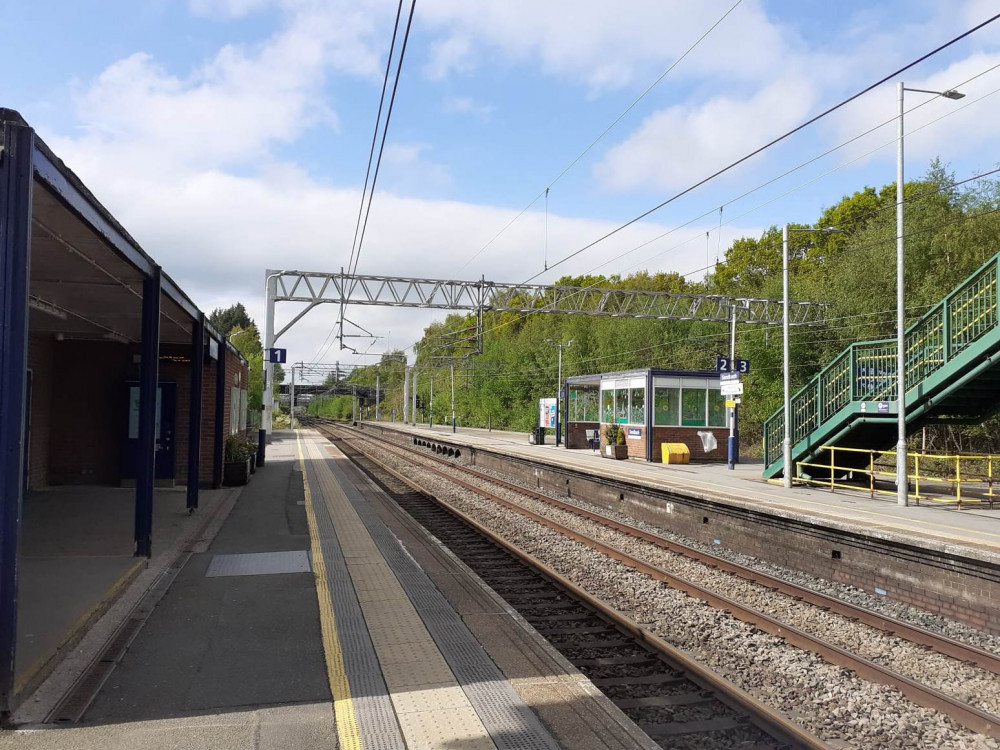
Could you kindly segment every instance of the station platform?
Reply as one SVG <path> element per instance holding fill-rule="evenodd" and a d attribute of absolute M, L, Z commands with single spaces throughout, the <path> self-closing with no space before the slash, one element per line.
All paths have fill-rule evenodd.
<path fill-rule="evenodd" d="M 0 732 L 0 749 L 43 750 L 70 747 L 86 750 L 194 748 L 271 750 L 326 747 L 424 750 L 430 748 L 534 750 L 581 747 L 614 750 L 658 747 L 477 577 L 404 512 L 328 441 L 312 430 L 275 431 L 266 459 L 211 539 L 192 555 L 77 724 L 45 724 L 40 718 L 13 731 Z"/>
<path fill-rule="evenodd" d="M 528 433 L 523 433 L 459 427 L 453 434 L 450 426 L 407 425 L 400 423 L 364 422 L 370 425 L 491 451 L 554 466 L 685 494 L 691 497 L 764 511 L 780 517 L 810 524 L 823 523 L 849 532 L 953 553 L 960 547 L 962 554 L 991 563 L 1000 563 L 1000 502 L 994 509 L 966 507 L 960 510 L 948 505 L 913 505 L 902 507 L 895 504 L 894 498 L 870 499 L 866 493 L 840 490 L 833 492 L 815 487 L 798 486 L 788 489 L 763 481 L 760 461 L 743 462 L 730 471 L 724 463 L 672 465 L 631 460 L 612 461 L 589 449 L 568 450 L 554 444 L 554 438 L 542 446 L 529 444 Z"/>

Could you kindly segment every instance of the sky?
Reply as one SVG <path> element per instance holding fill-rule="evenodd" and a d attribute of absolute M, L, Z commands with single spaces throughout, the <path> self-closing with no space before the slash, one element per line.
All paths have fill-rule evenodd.
<path fill-rule="evenodd" d="M 758 0 L 545 0 L 418 0 L 358 267 L 362 274 L 548 283 L 565 274 L 677 271 L 695 280 L 733 240 L 789 221 L 808 223 L 847 193 L 895 180 L 896 83 L 890 82 L 562 264 L 559 260 L 1000 11 L 998 0 L 900 0 L 805 3 Z M 262 327 L 265 268 L 338 272 L 350 255 L 397 4 L 389 0 L 103 0 L 91 3 L 0 0 L 0 106 L 16 109 L 203 310 L 242 302 Z M 967 96 L 959 102 L 911 92 L 906 97 L 906 175 L 917 178 L 937 156 L 962 180 L 998 165 L 1000 153 L 1000 20 L 904 73 L 907 87 L 937 90 L 958 87 Z M 348 309 L 347 316 L 381 338 L 352 342 L 369 355 L 411 345 L 441 312 L 366 307 Z M 328 343 L 338 309 L 325 304 L 310 312 L 277 343 L 288 349 L 288 361 L 372 362 Z M 299 310 L 294 303 L 277 304 L 278 329 Z M 397 56 L 409 3 L 404 5 Z"/>

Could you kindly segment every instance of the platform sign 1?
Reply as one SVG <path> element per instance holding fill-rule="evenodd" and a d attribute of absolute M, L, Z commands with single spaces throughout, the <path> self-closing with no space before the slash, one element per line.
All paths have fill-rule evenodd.
<path fill-rule="evenodd" d="M 553 398 L 543 398 L 539 400 L 539 427 L 548 428 L 555 428 L 557 417 L 557 399 Z"/>
<path fill-rule="evenodd" d="M 273 363 L 282 364 L 286 363 L 286 358 L 287 350 L 282 348 L 271 348 L 269 351 L 269 362 Z"/>
<path fill-rule="evenodd" d="M 741 373 L 746 374 L 750 372 L 750 364 L 749 360 L 743 359 L 734 359 L 724 356 L 717 356 L 716 365 L 716 372 L 723 373 Z"/>

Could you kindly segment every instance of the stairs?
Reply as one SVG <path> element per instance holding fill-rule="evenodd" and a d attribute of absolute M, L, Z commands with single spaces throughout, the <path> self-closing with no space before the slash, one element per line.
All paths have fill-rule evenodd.
<path fill-rule="evenodd" d="M 1000 321 L 998 317 L 1000 253 L 996 254 L 905 332 L 906 420 L 910 432 L 930 423 L 977 424 L 1000 410 Z M 852 344 L 791 398 L 792 440 L 792 462 L 824 463 L 830 456 L 823 446 L 852 447 L 890 451 L 897 441 L 896 342 L 894 338 Z M 780 477 L 784 471 L 782 447 L 784 436 L 784 414 L 781 408 L 764 423 L 764 478 Z M 845 466 L 851 453 L 837 454 L 837 466 Z M 866 465 L 867 455 L 856 454 Z"/>

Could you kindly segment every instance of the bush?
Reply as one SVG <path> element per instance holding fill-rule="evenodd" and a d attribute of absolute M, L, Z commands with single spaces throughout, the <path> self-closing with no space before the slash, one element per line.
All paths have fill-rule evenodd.
<path fill-rule="evenodd" d="M 608 445 L 625 445 L 625 434 L 621 427 L 617 424 L 608 424 L 605 428 L 605 438 Z"/>
<path fill-rule="evenodd" d="M 241 462 L 249 460 L 257 451 L 257 447 L 255 443 L 245 436 L 237 434 L 229 436 L 225 441 L 224 458 L 225 462 Z"/>

